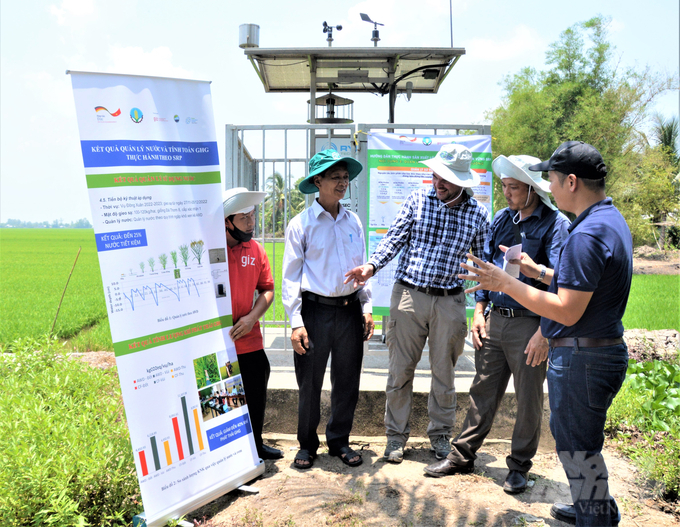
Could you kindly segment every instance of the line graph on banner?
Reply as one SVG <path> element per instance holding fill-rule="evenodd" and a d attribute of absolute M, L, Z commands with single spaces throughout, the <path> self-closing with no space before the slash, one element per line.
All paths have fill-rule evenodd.
<path fill-rule="evenodd" d="M 208 273 L 202 270 L 191 276 L 183 276 L 177 279 L 170 273 L 154 277 L 122 277 L 106 287 L 107 301 L 111 313 L 126 312 L 136 312 L 140 310 L 157 308 L 171 304 L 185 303 L 206 296 L 214 296 L 212 276 Z"/>

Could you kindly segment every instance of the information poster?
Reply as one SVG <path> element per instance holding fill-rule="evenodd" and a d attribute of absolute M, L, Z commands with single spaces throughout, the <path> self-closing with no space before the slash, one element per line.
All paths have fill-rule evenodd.
<path fill-rule="evenodd" d="M 405 135 L 385 133 L 371 133 L 368 139 L 369 198 L 368 211 L 368 254 L 372 254 L 388 230 L 403 203 L 410 193 L 421 188 L 432 187 L 432 170 L 419 162 L 434 157 L 444 144 L 456 143 L 465 145 L 473 153 L 472 169 L 480 175 L 480 185 L 473 188 L 475 199 L 485 206 L 492 215 L 492 169 L 491 136 L 483 135 L 450 136 L 434 135 Z M 397 256 L 373 278 L 373 313 L 379 315 L 389 315 L 390 298 L 399 256 Z M 467 306 L 474 306 L 474 301 L 469 297 Z"/>
<path fill-rule="evenodd" d="M 236 351 L 227 331 L 232 327 L 230 290 L 221 195 L 221 180 L 209 82 L 71 72 L 83 157 L 97 247 L 122 393 L 147 524 L 163 526 L 168 518 L 177 517 L 254 478 L 264 471 L 256 453 Z"/>

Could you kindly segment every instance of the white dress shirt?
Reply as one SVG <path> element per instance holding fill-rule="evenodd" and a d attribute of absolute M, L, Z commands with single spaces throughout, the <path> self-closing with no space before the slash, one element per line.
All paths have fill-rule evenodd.
<path fill-rule="evenodd" d="M 303 326 L 301 311 L 301 292 L 306 291 L 326 297 L 340 297 L 350 295 L 355 291 L 354 282 L 343 284 L 347 272 L 366 261 L 366 247 L 363 229 L 359 216 L 340 205 L 336 220 L 315 200 L 313 205 L 291 220 L 286 230 L 283 263 L 282 299 L 291 323 L 292 329 Z M 372 313 L 372 303 L 370 283 L 357 290 L 363 313 Z"/>

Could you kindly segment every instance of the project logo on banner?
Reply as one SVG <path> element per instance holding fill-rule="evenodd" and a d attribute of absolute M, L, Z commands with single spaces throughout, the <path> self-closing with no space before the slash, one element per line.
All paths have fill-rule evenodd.
<path fill-rule="evenodd" d="M 221 180 L 210 88 L 207 82 L 132 76 L 71 72 L 95 236 L 118 371 L 147 524 L 162 524 L 166 519 L 183 514 L 263 473 L 254 443 L 236 351 L 227 331 L 232 326 L 231 301 L 221 194 Z"/>
<path fill-rule="evenodd" d="M 368 253 L 372 254 L 386 233 L 405 199 L 412 191 L 432 185 L 432 170 L 419 162 L 434 157 L 444 144 L 456 143 L 464 145 L 473 153 L 472 169 L 480 175 L 480 185 L 473 188 L 475 199 L 486 207 L 492 215 L 492 170 L 491 135 L 446 136 L 440 135 L 405 135 L 386 133 L 371 133 L 368 139 L 369 202 L 368 211 Z M 398 259 L 397 256 L 373 278 L 373 314 L 389 316 L 390 299 Z M 468 306 L 474 307 L 474 299 L 467 298 Z"/>

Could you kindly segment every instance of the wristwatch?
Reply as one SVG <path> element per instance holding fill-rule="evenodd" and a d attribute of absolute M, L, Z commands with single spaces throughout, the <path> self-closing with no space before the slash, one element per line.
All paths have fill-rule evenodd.
<path fill-rule="evenodd" d="M 547 269 L 546 266 L 542 265 L 539 265 L 540 271 L 539 275 L 536 279 L 536 281 L 542 283 L 545 277 Z"/>

